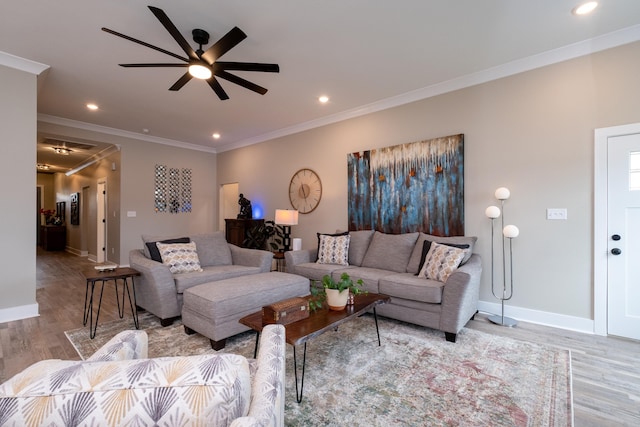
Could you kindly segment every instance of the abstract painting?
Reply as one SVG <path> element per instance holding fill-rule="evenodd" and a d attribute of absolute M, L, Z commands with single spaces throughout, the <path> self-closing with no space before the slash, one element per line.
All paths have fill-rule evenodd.
<path fill-rule="evenodd" d="M 348 154 L 348 230 L 374 230 L 395 234 L 419 231 L 434 235 L 445 236 L 464 235 L 464 134 L 449 136 Z"/>

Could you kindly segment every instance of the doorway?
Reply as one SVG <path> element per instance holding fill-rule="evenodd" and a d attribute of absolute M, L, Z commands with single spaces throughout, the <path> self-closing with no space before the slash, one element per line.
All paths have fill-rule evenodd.
<path fill-rule="evenodd" d="M 225 230 L 226 225 L 225 223 L 225 219 L 230 218 L 236 218 L 238 213 L 239 185 L 238 183 L 232 183 L 228 184 L 223 184 L 220 189 L 219 200 L 220 211 L 219 220 L 219 230 Z"/>
<path fill-rule="evenodd" d="M 640 123 L 599 129 L 595 131 L 594 231 L 594 332 L 601 335 L 615 335 L 640 340 L 640 264 L 633 261 L 640 258 Z"/>
<path fill-rule="evenodd" d="M 107 243 L 106 239 L 107 233 L 107 224 L 106 220 L 107 204 L 107 185 L 106 178 L 98 180 L 97 187 L 97 244 L 96 255 L 98 263 L 104 263 L 106 260 L 106 247 Z"/>

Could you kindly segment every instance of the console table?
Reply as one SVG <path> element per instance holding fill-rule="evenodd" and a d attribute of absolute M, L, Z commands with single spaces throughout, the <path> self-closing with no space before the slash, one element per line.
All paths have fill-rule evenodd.
<path fill-rule="evenodd" d="M 243 243 L 246 237 L 247 231 L 255 227 L 264 223 L 264 219 L 225 219 L 226 230 L 225 231 L 225 236 L 228 243 L 233 244 L 240 247 L 244 247 Z"/>
<path fill-rule="evenodd" d="M 41 244 L 42 248 L 48 251 L 54 251 L 65 250 L 66 244 L 66 226 L 45 225 L 40 227 L 40 232 Z"/>

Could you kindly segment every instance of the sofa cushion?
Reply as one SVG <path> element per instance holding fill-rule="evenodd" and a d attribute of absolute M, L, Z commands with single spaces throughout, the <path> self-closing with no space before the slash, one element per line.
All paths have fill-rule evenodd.
<path fill-rule="evenodd" d="M 365 255 L 374 234 L 374 230 L 361 230 L 359 231 L 353 231 L 349 232 L 350 237 L 349 254 L 348 261 L 350 265 L 361 266 Z"/>
<path fill-rule="evenodd" d="M 392 271 L 402 273 L 406 272 L 409 260 L 419 235 L 419 232 L 400 234 L 387 234 L 376 231 L 373 236 L 372 240 L 362 262 L 362 266 Z"/>
<path fill-rule="evenodd" d="M 424 265 L 425 260 L 428 253 L 431 247 L 432 242 L 429 240 L 424 240 L 423 244 L 421 260 L 420 259 L 419 271 L 421 271 Z M 470 244 L 460 244 L 448 243 L 444 243 L 445 245 L 461 249 L 469 249 Z M 417 273 L 415 273 L 415 275 L 420 275 Z"/>
<path fill-rule="evenodd" d="M 225 266 L 214 266 L 204 267 L 202 272 L 193 272 L 178 274 L 174 276 L 174 279 L 177 293 L 181 294 L 188 288 L 205 283 L 227 279 L 235 277 L 257 274 L 261 272 L 260 267 L 254 267 L 238 265 L 227 265 Z"/>
<path fill-rule="evenodd" d="M 417 301 L 426 303 L 439 304 L 442 302 L 442 296 L 444 283 L 415 276 L 410 273 L 404 273 L 400 274 L 394 274 L 381 278 L 379 282 L 379 289 L 380 293 L 388 295 L 394 298 L 401 298 L 406 300 Z"/>
<path fill-rule="evenodd" d="M 195 242 L 185 243 L 180 243 L 166 244 L 158 242 L 156 244 L 161 255 L 163 264 L 167 265 L 172 274 L 183 273 L 197 271 L 202 271 L 199 260 Z"/>
<path fill-rule="evenodd" d="M 103 362 L 59 361 L 52 360 L 36 363 L 0 386 L 0 398 L 11 397 L 13 403 L 2 416 L 3 425 L 69 425 L 72 419 L 83 425 L 204 425 L 229 425 L 234 419 L 248 415 L 252 391 L 249 366 L 246 358 L 233 354 L 207 355 Z M 78 412 L 81 406 L 84 412 Z"/>
<path fill-rule="evenodd" d="M 368 292 L 379 293 L 379 282 L 381 278 L 395 274 L 394 272 L 385 269 L 365 267 L 348 267 L 346 268 L 338 269 L 332 272 L 331 275 L 334 280 L 338 281 L 343 273 L 347 273 L 354 282 L 361 279 L 363 280 L 363 289 Z"/>
<path fill-rule="evenodd" d="M 349 265 L 348 260 L 350 237 L 348 234 L 335 235 L 318 234 L 319 243 L 318 248 L 318 256 L 317 263 L 322 264 L 328 264 Z"/>
<path fill-rule="evenodd" d="M 433 242 L 426 257 L 424 265 L 419 274 L 419 277 L 425 277 L 428 279 L 446 282 L 449 276 L 460 264 L 465 254 L 468 249 L 461 249 L 446 245 Z"/>
<path fill-rule="evenodd" d="M 231 251 L 225 237 L 224 232 L 220 231 L 218 232 L 203 234 L 199 234 L 191 236 L 191 240 L 196 243 L 201 266 L 205 267 L 209 266 L 228 265 L 232 265 L 232 258 Z"/>
<path fill-rule="evenodd" d="M 151 259 L 158 262 L 162 262 L 162 258 L 158 249 L 155 241 L 150 242 L 145 242 L 145 245 Z M 166 239 L 159 242 L 161 243 L 167 244 L 174 243 L 190 243 L 190 239 L 187 237 L 180 238 L 172 239 Z"/>
<path fill-rule="evenodd" d="M 294 267 L 287 266 L 288 272 L 306 277 L 311 280 L 321 280 L 326 275 L 331 275 L 333 271 L 339 270 L 343 271 L 343 270 L 352 268 L 352 266 L 346 266 L 335 264 L 320 264 L 316 262 L 309 262 L 295 265 Z"/>
<path fill-rule="evenodd" d="M 150 254 L 149 249 L 146 243 L 154 243 L 160 241 L 168 240 L 183 239 L 185 236 L 165 236 L 167 235 L 161 236 L 155 235 L 141 234 L 141 238 L 144 244 L 143 247 L 143 251 L 146 258 L 152 259 Z M 189 243 L 188 242 L 183 243 Z"/>
<path fill-rule="evenodd" d="M 433 242 L 437 242 L 443 244 L 451 243 L 456 244 L 469 244 L 469 249 L 462 261 L 461 264 L 466 263 L 473 253 L 475 242 L 477 241 L 477 237 L 473 236 L 454 236 L 446 237 L 430 235 L 425 233 L 420 233 L 410 258 L 407 268 L 407 272 L 415 274 L 420 271 L 419 267 L 422 256 L 423 240 L 429 240 Z"/>

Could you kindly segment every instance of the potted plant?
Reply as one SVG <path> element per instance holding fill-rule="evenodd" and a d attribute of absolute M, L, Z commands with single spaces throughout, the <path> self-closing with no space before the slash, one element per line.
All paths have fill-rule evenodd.
<path fill-rule="evenodd" d="M 341 274 L 340 281 L 336 281 L 329 275 L 325 275 L 322 280 L 322 285 L 326 295 L 327 304 L 331 310 L 339 311 L 344 309 L 346 307 L 350 293 L 356 295 L 364 292 L 362 279 L 358 279 L 355 283 L 346 272 Z"/>
<path fill-rule="evenodd" d="M 255 249 L 269 249 L 273 251 L 277 251 L 281 250 L 283 232 L 280 226 L 276 225 L 271 219 L 261 224 L 259 224 L 248 230 L 245 240 L 243 242 L 244 247 Z"/>

